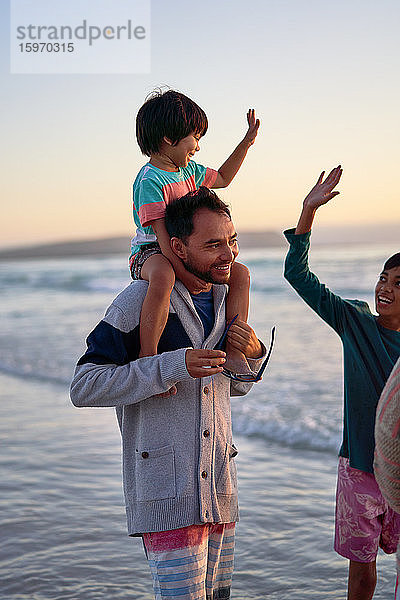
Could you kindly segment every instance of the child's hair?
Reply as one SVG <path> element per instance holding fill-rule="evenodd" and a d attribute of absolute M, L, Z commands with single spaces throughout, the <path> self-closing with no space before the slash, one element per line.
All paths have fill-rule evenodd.
<path fill-rule="evenodd" d="M 400 251 L 389 258 L 387 260 L 384 265 L 383 270 L 386 271 L 400 266 Z"/>
<path fill-rule="evenodd" d="M 167 205 L 165 215 L 165 225 L 170 238 L 176 237 L 185 242 L 194 230 L 193 217 L 198 210 L 203 208 L 226 215 L 231 220 L 230 208 L 217 196 L 217 194 L 207 187 L 201 186 L 195 191 L 190 192 L 184 196 L 177 199 Z"/>
<path fill-rule="evenodd" d="M 207 116 L 201 108 L 193 101 L 182 93 L 172 90 L 164 91 L 159 90 L 153 92 L 140 109 L 136 119 L 136 137 L 142 153 L 148 156 L 159 152 L 163 138 L 167 137 L 174 145 L 193 132 L 202 136 L 206 133 L 208 126 Z"/>

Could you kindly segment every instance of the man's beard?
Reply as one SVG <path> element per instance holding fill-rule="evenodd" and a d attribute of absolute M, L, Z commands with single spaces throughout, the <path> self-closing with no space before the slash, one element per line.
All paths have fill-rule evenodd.
<path fill-rule="evenodd" d="M 183 262 L 185 269 L 189 272 L 202 280 L 207 283 L 215 284 L 219 284 L 228 283 L 229 276 L 225 282 L 217 281 L 212 275 L 211 269 L 207 271 L 202 271 L 197 268 L 192 262 Z"/>

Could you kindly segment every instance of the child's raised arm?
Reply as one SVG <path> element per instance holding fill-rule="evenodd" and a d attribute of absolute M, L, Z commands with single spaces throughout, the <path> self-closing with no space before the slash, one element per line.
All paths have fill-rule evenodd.
<path fill-rule="evenodd" d="M 249 109 L 247 115 L 248 129 L 243 139 L 229 157 L 218 170 L 218 174 L 215 182 L 212 188 L 220 188 L 227 187 L 234 178 L 243 162 L 249 148 L 254 142 L 257 135 L 260 124 L 260 120 L 256 118 L 254 109 Z"/>
<path fill-rule="evenodd" d="M 302 234 L 310 231 L 312 226 L 316 211 L 319 207 L 328 202 L 334 197 L 340 193 L 339 191 L 333 191 L 333 190 L 340 180 L 342 173 L 341 165 L 340 165 L 331 171 L 324 181 L 323 179 L 325 174 L 324 170 L 321 174 L 317 182 L 303 201 L 303 206 L 295 232 L 297 234 Z"/>

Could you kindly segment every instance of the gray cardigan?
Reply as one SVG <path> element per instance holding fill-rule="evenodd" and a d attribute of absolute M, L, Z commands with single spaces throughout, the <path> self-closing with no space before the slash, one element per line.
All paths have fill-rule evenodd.
<path fill-rule="evenodd" d="M 71 386 L 71 400 L 76 407 L 115 407 L 122 437 L 123 479 L 129 535 L 138 535 L 145 532 L 168 530 L 200 523 L 231 522 L 238 520 L 236 469 L 233 458 L 238 453 L 232 442 L 230 395 L 243 395 L 251 389 L 251 384 L 233 383 L 222 374 L 195 380 L 186 372 L 185 353 L 188 348 L 213 348 L 222 335 L 225 324 L 225 304 L 226 286 L 213 285 L 215 316 L 214 326 L 208 338 L 203 340 L 203 327 L 187 289 L 178 280 L 172 292 L 168 321 L 159 345 L 159 354 L 152 357 L 138 358 L 140 309 L 147 290 L 147 281 L 134 281 L 112 302 L 103 319 L 87 339 L 88 350 L 78 363 Z M 177 395 L 165 398 L 155 396 L 169 389 L 174 383 L 177 387 Z M 262 359 L 248 361 L 251 367 L 257 369 Z"/>

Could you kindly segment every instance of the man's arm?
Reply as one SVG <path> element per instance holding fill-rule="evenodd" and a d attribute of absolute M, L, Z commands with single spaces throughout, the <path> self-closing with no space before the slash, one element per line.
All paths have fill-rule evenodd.
<path fill-rule="evenodd" d="M 72 381 L 70 393 L 73 404 L 78 407 L 118 407 L 136 403 L 158 394 L 165 392 L 177 383 L 199 377 L 209 376 L 220 372 L 225 361 L 225 353 L 217 350 L 195 350 L 188 348 L 181 348 L 154 356 L 137 358 L 139 350 L 139 336 L 137 323 L 132 327 L 120 307 L 113 304 L 108 310 L 105 317 L 90 334 L 87 341 L 87 351 L 79 361 Z M 140 314 L 140 301 L 136 305 L 134 296 L 127 296 L 126 302 L 131 304 L 131 311 L 137 321 L 137 314 Z"/>
<path fill-rule="evenodd" d="M 154 356 L 141 358 L 130 362 L 124 365 L 87 363 L 77 365 L 71 385 L 70 392 L 72 403 L 77 407 L 120 407 L 136 403 L 169 390 L 172 386 L 191 379 L 214 375 L 222 370 L 221 364 L 225 361 L 225 355 L 222 351 L 212 350 L 196 350 L 183 348 Z"/>
<path fill-rule="evenodd" d="M 186 349 L 181 349 L 159 355 L 138 359 L 122 365 L 86 362 L 77 366 L 71 385 L 70 392 L 72 403 L 77 407 L 121 407 L 127 405 L 134 404 L 152 396 L 165 392 L 180 381 L 190 379 L 185 362 Z"/>
<path fill-rule="evenodd" d="M 255 110 L 250 108 L 247 114 L 248 130 L 243 139 L 229 157 L 219 169 L 216 179 L 212 187 L 215 188 L 223 188 L 229 185 L 237 173 L 242 164 L 251 145 L 253 145 L 259 129 L 260 121 L 255 116 Z"/>

